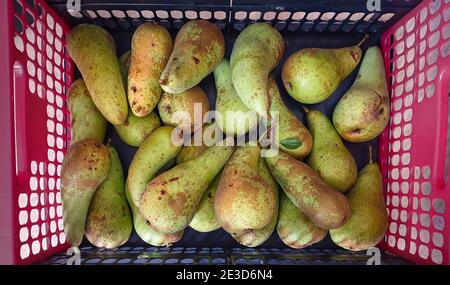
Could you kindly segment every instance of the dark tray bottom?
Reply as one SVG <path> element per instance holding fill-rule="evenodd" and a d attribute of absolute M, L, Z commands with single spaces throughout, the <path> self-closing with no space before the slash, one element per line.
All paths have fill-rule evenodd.
<path fill-rule="evenodd" d="M 292 99 L 286 92 L 282 83 L 280 73 L 282 65 L 288 56 L 301 48 L 314 47 L 330 48 L 350 46 L 356 44 L 363 36 L 362 34 L 346 35 L 347 34 L 329 35 L 290 35 L 284 36 L 286 43 L 286 50 L 285 55 L 281 63 L 273 73 L 276 79 L 284 101 L 291 110 L 305 123 L 305 117 L 302 109 L 301 104 Z M 242 247 L 224 231 L 220 229 L 210 233 L 199 233 L 188 227 L 182 239 L 173 245 L 175 247 L 180 247 L 184 248 L 193 247 L 199 248 L 204 247 L 219 247 L 227 249 L 238 247 Z M 109 126 L 107 134 L 107 138 L 118 151 L 126 174 L 128 168 L 137 149 L 129 146 L 122 142 L 116 133 L 113 127 Z M 351 85 L 356 76 L 357 68 L 341 85 L 331 97 L 322 103 L 308 106 L 310 108 L 320 110 L 330 116 L 334 108 L 340 98 Z M 377 157 L 377 150 L 378 144 L 377 139 L 367 143 L 345 143 L 348 148 L 353 155 L 360 170 L 368 161 L 368 146 L 371 144 L 375 152 L 373 157 Z M 117 32 L 112 34 L 116 41 L 119 56 L 130 49 L 130 45 L 132 32 Z M 214 109 L 216 94 L 213 75 L 211 74 L 199 84 L 208 95 L 211 109 Z M 270 248 L 285 249 L 289 248 L 279 239 L 276 230 L 272 235 L 263 245 L 257 248 Z M 310 247 L 310 249 L 327 249 L 334 250 L 339 248 L 330 240 L 329 236 L 321 242 Z M 125 246 L 134 247 L 139 246 L 144 247 L 148 246 L 134 232 Z M 233 32 L 225 33 L 227 48 L 226 58 L 228 59 L 237 34 Z M 370 38 L 363 46 L 364 50 L 370 46 L 375 45 L 379 42 L 379 38 L 375 35 Z M 82 246 L 90 246 L 89 242 L 84 241 Z"/>

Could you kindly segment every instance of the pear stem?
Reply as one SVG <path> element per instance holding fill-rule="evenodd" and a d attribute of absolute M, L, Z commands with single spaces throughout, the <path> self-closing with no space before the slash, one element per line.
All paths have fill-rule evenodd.
<path fill-rule="evenodd" d="M 373 163 L 373 152 L 372 145 L 369 145 L 369 163 Z"/>
<path fill-rule="evenodd" d="M 361 47 L 362 44 L 370 38 L 369 34 L 365 34 L 363 38 L 356 46 Z"/>
<path fill-rule="evenodd" d="M 307 114 L 311 111 L 309 109 L 304 106 L 302 106 L 306 114 Z"/>

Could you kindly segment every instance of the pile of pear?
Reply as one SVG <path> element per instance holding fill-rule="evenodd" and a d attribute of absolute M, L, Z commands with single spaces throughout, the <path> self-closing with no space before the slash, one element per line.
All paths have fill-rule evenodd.
<path fill-rule="evenodd" d="M 85 24 L 74 27 L 67 39 L 67 49 L 83 78 L 73 82 L 67 93 L 71 122 L 71 142 L 62 165 L 61 182 L 64 227 L 67 243 L 79 247 L 84 237 L 96 247 L 115 248 L 127 242 L 133 229 L 144 242 L 156 246 L 169 246 L 181 239 L 187 226 L 199 232 L 211 232 L 221 228 L 240 244 L 250 247 L 260 246 L 276 231 L 280 239 L 291 248 L 303 248 L 322 241 L 328 233 L 337 245 L 350 250 L 359 251 L 377 245 L 382 239 L 387 228 L 388 219 L 384 202 L 381 173 L 377 163 L 371 160 L 359 173 L 355 160 L 343 141 L 364 142 L 374 139 L 383 131 L 389 120 L 389 99 L 382 55 L 377 47 L 370 47 L 363 58 L 360 45 L 335 49 L 303 49 L 291 55 L 282 67 L 282 81 L 287 92 L 296 100 L 304 104 L 320 103 L 330 97 L 342 81 L 350 75 L 362 60 L 355 82 L 337 104 L 331 120 L 322 112 L 303 106 L 307 122 L 306 127 L 285 104 L 272 72 L 280 63 L 285 51 L 285 43 L 281 34 L 267 23 L 252 24 L 240 33 L 232 49 L 230 60 L 225 59 L 225 41 L 221 30 L 210 21 L 194 20 L 186 23 L 178 32 L 174 41 L 165 27 L 152 23 L 143 23 L 133 34 L 130 51 L 118 57 L 113 37 L 101 27 Z M 263 157 L 264 146 L 257 141 L 248 141 L 245 145 L 234 147 L 235 138 L 243 136 L 274 116 L 278 118 L 273 142 L 280 148 L 275 155 Z M 120 155 L 105 137 L 109 122 L 123 142 L 137 149 L 125 177 Z M 210 74 L 214 76 L 216 90 L 215 119 L 206 125 L 203 118 L 210 109 L 209 98 L 198 84 Z M 201 137 L 201 143 L 195 146 L 183 142 L 186 137 Z M 204 142 L 206 136 L 214 141 L 212 146 Z M 194 106 L 201 106 L 202 114 L 196 114 Z M 176 132 L 181 125 L 187 133 Z"/>

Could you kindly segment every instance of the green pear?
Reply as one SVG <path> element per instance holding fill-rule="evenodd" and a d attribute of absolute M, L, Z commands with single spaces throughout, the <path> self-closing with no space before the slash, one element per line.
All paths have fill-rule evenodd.
<path fill-rule="evenodd" d="M 330 120 L 324 114 L 319 111 L 313 110 L 310 111 L 305 108 L 307 115 L 307 119 L 308 127 L 312 135 L 314 143 L 310 154 L 307 161 L 308 165 L 315 170 L 319 172 L 321 178 L 328 184 L 337 190 L 344 193 L 355 183 L 357 175 L 357 165 L 352 155 L 345 146 Z"/>
<path fill-rule="evenodd" d="M 274 230 L 276 226 L 278 218 L 279 198 L 279 186 L 278 184 L 271 175 L 265 163 L 264 159 L 259 159 L 258 164 L 258 173 L 262 179 L 266 180 L 272 188 L 276 195 L 276 207 L 274 210 L 274 214 L 271 220 L 267 225 L 260 229 L 247 230 L 240 234 L 232 237 L 236 240 L 241 244 L 248 247 L 254 247 L 258 246 L 262 244 L 270 237 Z"/>
<path fill-rule="evenodd" d="M 238 147 L 233 155 L 225 167 L 221 177 L 214 202 L 215 212 L 218 220 L 222 227 L 233 236 L 239 235 L 247 231 L 261 229 L 270 223 L 276 213 L 277 203 L 277 195 L 275 189 L 272 188 L 269 182 L 262 178 L 258 171 L 258 162 L 260 159 L 260 147 L 248 145 Z"/>
<path fill-rule="evenodd" d="M 293 204 L 301 210 L 314 224 L 323 229 L 329 229 L 341 227 L 351 215 L 351 208 L 350 204 L 344 195 L 327 184 L 320 178 L 319 174 L 304 163 L 280 151 L 277 156 L 265 157 L 266 162 L 272 174 Z"/>
<path fill-rule="evenodd" d="M 210 232 L 219 229 L 220 225 L 216 217 L 214 209 L 214 201 L 218 185 L 221 177 L 222 171 L 220 171 L 208 187 L 200 202 L 197 210 L 189 225 L 190 227 L 199 232 Z"/>
<path fill-rule="evenodd" d="M 169 126 L 162 126 L 150 134 L 139 147 L 129 167 L 127 181 L 131 198 L 135 205 L 139 205 L 141 197 L 147 185 L 155 176 L 158 171 L 170 161 L 176 158 L 181 149 L 181 146 L 175 145 L 172 140 L 172 136 L 174 128 Z"/>
<path fill-rule="evenodd" d="M 129 112 L 127 120 L 121 125 L 115 125 L 114 127 L 117 133 L 123 141 L 129 145 L 137 147 L 150 135 L 153 131 L 161 126 L 161 120 L 157 114 L 153 112 L 143 117 L 138 117 L 131 112 Z"/>
<path fill-rule="evenodd" d="M 233 152 L 234 148 L 228 138 L 226 145 L 215 145 L 209 148 L 197 157 L 178 165 L 171 169 L 159 175 L 148 184 L 140 200 L 139 207 L 140 213 L 150 224 L 153 228 L 162 233 L 174 233 L 182 230 L 188 226 L 192 219 L 205 192 L 210 184 L 225 164 Z"/>
<path fill-rule="evenodd" d="M 199 232 L 211 232 L 221 227 L 217 220 L 215 215 L 214 208 L 214 200 L 217 188 L 222 172 L 221 170 L 208 187 L 200 202 L 197 210 L 192 220 L 189 225 L 191 227 L 195 230 Z M 176 159 L 176 164 L 181 164 L 197 157 L 209 148 L 203 143 L 199 145 L 194 145 L 192 144 L 183 146 L 182 150 L 181 150 Z M 200 130 L 196 131 L 202 135 L 202 140 L 205 131 L 207 132 L 209 128 L 215 128 L 214 124 L 205 126 Z"/>
<path fill-rule="evenodd" d="M 86 218 L 91 200 L 95 192 L 102 182 L 107 178 L 111 165 L 110 153 L 107 147 L 95 140 L 81 140 L 70 146 L 63 161 L 61 173 L 61 194 L 63 210 L 63 221 L 66 240 L 70 245 L 76 247 L 80 245 L 84 235 L 85 231 Z"/>
<path fill-rule="evenodd" d="M 375 46 L 368 49 L 364 57 L 356 79 L 352 86 L 339 101 L 333 113 L 333 122 L 337 131 L 343 139 L 352 142 L 363 142 L 371 140 L 375 138 L 383 132 L 389 121 L 390 113 L 390 103 L 385 71 L 383 55 L 378 47 Z"/>
<path fill-rule="evenodd" d="M 298 208 L 290 201 L 286 194 L 282 193 L 281 196 L 279 217 L 277 225 L 277 231 L 280 238 L 287 246 L 297 249 L 303 248 L 319 242 L 324 239 L 328 231 L 318 227 Z"/>
<path fill-rule="evenodd" d="M 162 90 L 159 81 L 161 74 L 167 63 L 173 48 L 172 39 L 167 29 L 160 25 L 147 22 L 138 27 L 132 36 L 131 45 L 131 54 L 129 71 L 128 76 L 128 99 L 132 112 L 139 117 L 143 117 L 149 114 L 156 106 L 160 98 Z"/>
<path fill-rule="evenodd" d="M 177 94 L 185 91 L 195 86 L 203 80 L 206 76 L 210 74 L 223 58 L 225 51 L 225 43 L 223 35 L 221 31 L 214 23 L 204 20 L 192 20 L 183 25 L 176 36 L 172 54 L 171 54 L 167 64 L 160 77 L 160 85 L 165 92 L 173 94 Z"/>
<path fill-rule="evenodd" d="M 174 243 L 180 240 L 184 234 L 184 230 L 173 234 L 166 234 L 160 233 L 153 229 L 148 223 L 141 215 L 138 208 L 134 203 L 132 199 L 129 191 L 127 186 L 128 184 L 126 181 L 125 188 L 125 193 L 131 209 L 133 217 L 133 222 L 134 228 L 137 234 L 142 240 L 148 244 L 155 246 L 169 246 Z"/>
<path fill-rule="evenodd" d="M 257 114 L 246 107 L 237 94 L 232 83 L 230 65 L 228 60 L 225 59 L 215 68 L 214 73 L 217 96 L 216 99 L 216 117 L 215 119 L 216 123 L 223 133 L 230 135 L 237 136 L 243 135 L 257 126 L 259 120 Z"/>
<path fill-rule="evenodd" d="M 388 227 L 388 218 L 383 191 L 382 176 L 378 164 L 372 161 L 372 157 L 370 157 L 370 162 L 359 172 L 357 181 L 352 190 L 348 192 L 347 196 L 352 206 L 352 214 L 349 220 L 341 227 L 330 231 L 331 238 L 337 245 L 346 249 L 354 251 L 366 250 L 377 245 L 383 238 Z"/>
<path fill-rule="evenodd" d="M 118 60 L 116 56 L 116 46 L 113 38 L 106 30 L 98 26 L 89 24 L 81 24 L 72 29 L 67 38 L 67 46 L 68 52 L 71 57 L 80 71 L 94 103 L 106 120 L 115 125 L 121 124 L 126 120 L 128 112 L 128 107 L 126 95 L 122 79 Z"/>
<path fill-rule="evenodd" d="M 124 189 L 124 176 L 122 166 L 118 155 L 114 147 L 108 146 L 111 159 L 111 166 L 107 177 L 95 192 L 91 200 L 87 217 L 85 233 L 87 239 L 96 247 L 113 248 L 117 247 L 123 244 L 129 239 L 132 229 L 132 218 L 125 194 Z"/>
<path fill-rule="evenodd" d="M 124 88 L 127 88 L 128 84 L 128 74 L 130 66 L 131 60 L 131 50 L 122 54 L 119 59 L 119 65 L 122 78 L 124 84 Z"/>
<path fill-rule="evenodd" d="M 284 53 L 285 46 L 283 38 L 278 31 L 267 23 L 255 23 L 244 29 L 239 35 L 233 47 L 230 60 L 231 67 L 232 81 L 237 94 L 245 105 L 251 110 L 255 111 L 262 117 L 267 118 L 270 102 L 267 87 L 269 73 L 278 65 Z"/>
<path fill-rule="evenodd" d="M 103 143 L 106 132 L 107 122 L 95 105 L 91 97 L 83 80 L 79 79 L 74 81 L 68 91 L 68 105 L 71 117 L 71 145 L 81 140 L 88 139 L 93 139 Z"/>
<path fill-rule="evenodd" d="M 308 130 L 298 118 L 287 108 L 282 99 L 276 82 L 273 77 L 269 77 L 269 82 L 268 86 L 269 90 L 269 95 L 271 100 L 270 113 L 278 112 L 278 127 L 279 125 L 278 139 L 281 150 L 298 159 L 301 159 L 307 156 L 311 151 L 313 143 L 311 135 Z"/>
<path fill-rule="evenodd" d="M 282 80 L 287 91 L 293 98 L 299 102 L 307 104 L 313 104 L 321 102 L 328 98 L 334 92 L 344 79 L 346 79 L 359 63 L 362 56 L 362 51 L 360 46 L 365 39 L 355 46 L 333 49 L 309 48 L 300 50 L 290 56 L 283 65 L 282 72 Z"/>

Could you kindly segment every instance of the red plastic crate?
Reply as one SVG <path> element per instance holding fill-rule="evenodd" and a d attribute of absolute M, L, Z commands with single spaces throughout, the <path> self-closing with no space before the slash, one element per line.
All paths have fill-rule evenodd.
<path fill-rule="evenodd" d="M 64 236 L 59 181 L 61 165 L 70 137 L 70 129 L 66 98 L 66 92 L 73 79 L 74 67 L 65 50 L 65 36 L 70 30 L 61 18 L 43 0 L 27 1 L 7 1 L 0 3 L 0 40 L 4 46 L 0 56 L 0 109 L 0 160 L 0 180 L 4 184 L 0 194 L 0 263 L 28 264 L 37 262 L 68 248 Z M 381 41 L 392 98 L 392 116 L 390 124 L 380 138 L 379 159 L 383 172 L 390 223 L 382 248 L 413 262 L 427 264 L 450 264 L 449 253 L 450 221 L 448 185 L 444 180 L 445 158 L 450 156 L 446 147 L 448 124 L 448 96 L 450 72 L 450 0 L 429 0 L 422 3 L 383 34 Z"/>
<path fill-rule="evenodd" d="M 73 67 L 65 49 L 65 37 L 69 29 L 56 13 L 43 1 L 36 1 L 36 5 L 30 6 L 28 1 L 15 2 L 7 0 L 0 5 L 2 53 L 0 53 L 2 65 L 0 70 L 1 86 L 0 112 L 1 120 L 1 167 L 0 176 L 3 186 L 1 193 L 1 210 L 0 263 L 34 263 L 67 248 L 63 229 L 60 187 L 60 178 L 61 164 L 68 145 L 68 112 L 66 102 L 66 91 L 72 81 Z"/>
<path fill-rule="evenodd" d="M 450 61 L 450 0 L 440 1 L 424 1 L 417 7 L 383 34 L 381 44 L 384 54 L 387 76 L 390 83 L 391 105 L 391 122 L 380 138 L 379 158 L 383 173 L 387 206 L 390 218 L 389 228 L 382 246 L 386 250 L 416 263 L 427 264 L 450 264 L 450 232 L 448 223 L 450 223 L 450 185 L 445 181 L 448 176 L 449 150 L 448 140 Z"/>

